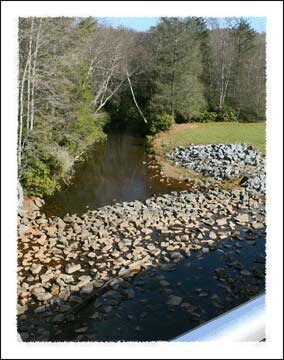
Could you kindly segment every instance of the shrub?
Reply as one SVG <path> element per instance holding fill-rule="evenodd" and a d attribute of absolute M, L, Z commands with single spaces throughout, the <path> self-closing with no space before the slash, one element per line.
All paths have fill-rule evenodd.
<path fill-rule="evenodd" d="M 40 196 L 45 195 L 50 195 L 56 190 L 60 188 L 58 181 L 58 174 L 62 173 L 63 169 L 62 168 L 63 164 L 61 164 L 57 157 L 50 153 L 50 149 L 45 147 L 39 147 L 35 146 L 27 149 L 24 160 L 25 160 L 25 166 L 21 169 L 20 176 L 22 183 L 26 193 L 30 195 Z"/>
<path fill-rule="evenodd" d="M 233 122 L 238 120 L 238 119 L 237 115 L 235 111 L 225 111 L 221 114 L 222 116 L 222 121 L 228 121 Z"/>
<path fill-rule="evenodd" d="M 205 111 L 193 117 L 192 120 L 193 121 L 206 123 L 208 122 L 212 122 L 217 121 L 218 117 L 218 113 L 217 112 L 209 111 Z"/>
<path fill-rule="evenodd" d="M 236 112 L 232 110 L 226 110 L 222 111 L 206 111 L 196 116 L 192 117 L 192 121 L 207 123 L 207 122 L 226 121 L 232 122 L 238 120 Z"/>
<path fill-rule="evenodd" d="M 163 131 L 168 130 L 172 127 L 175 122 L 174 117 L 171 115 L 167 114 L 163 113 L 165 114 L 160 114 L 153 117 L 150 124 L 150 129 L 151 133 L 156 133 L 160 131 Z"/>
<path fill-rule="evenodd" d="M 205 122 L 213 122 L 217 120 L 218 116 L 219 115 L 215 112 L 206 112 L 203 118 Z"/>
<path fill-rule="evenodd" d="M 146 135 L 146 141 L 147 143 L 151 143 L 153 141 L 154 137 L 154 135 Z"/>
<path fill-rule="evenodd" d="M 261 115 L 256 112 L 258 111 L 250 111 L 246 110 L 248 111 L 242 111 L 239 115 L 239 121 L 242 122 L 252 123 L 253 122 L 260 122 L 265 121 L 265 114 Z"/>
<path fill-rule="evenodd" d="M 110 115 L 106 112 L 100 112 L 96 114 L 92 114 L 92 117 L 97 127 L 101 129 L 101 130 L 105 128 L 110 122 Z"/>
<path fill-rule="evenodd" d="M 77 104 L 76 111 L 72 114 L 75 118 L 74 123 L 69 132 L 65 133 L 64 140 L 61 144 L 64 144 L 73 155 L 77 155 L 86 150 L 86 148 L 95 142 L 102 141 L 106 139 L 106 135 L 103 131 L 104 126 L 108 123 L 108 117 L 105 113 L 98 114 L 94 114 L 88 107 L 84 108 L 78 105 Z"/>

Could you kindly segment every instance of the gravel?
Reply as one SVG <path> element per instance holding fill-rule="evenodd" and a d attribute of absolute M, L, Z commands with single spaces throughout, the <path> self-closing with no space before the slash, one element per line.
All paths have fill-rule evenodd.
<path fill-rule="evenodd" d="M 206 177 L 211 177 L 217 180 L 227 180 L 231 181 L 236 179 L 240 179 L 241 186 L 245 188 L 248 191 L 257 191 L 265 195 L 265 160 L 262 153 L 247 144 L 211 144 L 209 145 L 190 145 L 186 148 L 182 147 L 177 147 L 171 152 L 166 154 L 166 157 L 171 160 L 177 165 L 187 168 Z"/>
<path fill-rule="evenodd" d="M 150 268 L 159 268 L 162 272 L 175 271 L 177 262 L 191 255 L 191 251 L 199 252 L 205 256 L 211 251 L 222 238 L 231 237 L 238 240 L 240 236 L 236 230 L 237 225 L 248 229 L 247 238 L 259 230 L 265 229 L 265 198 L 258 193 L 250 193 L 242 188 L 227 191 L 216 187 L 211 189 L 205 188 L 203 192 L 190 190 L 154 196 L 144 201 L 126 202 L 118 203 L 87 212 L 81 215 L 66 216 L 63 220 L 57 217 L 46 218 L 40 211 L 36 211 L 33 218 L 29 218 L 25 213 L 19 214 L 18 235 L 18 293 L 19 315 L 26 311 L 25 305 L 39 306 L 52 304 L 56 301 L 66 301 L 77 292 L 82 296 L 89 296 L 107 283 L 114 289 L 118 289 L 126 280 L 130 282 L 133 276 Z M 54 239 L 46 235 L 56 227 Z M 160 286 L 166 290 L 168 283 L 162 280 Z M 134 293 L 130 291 L 125 293 L 127 298 L 132 298 Z M 22 224 L 27 224 L 30 231 L 26 231 Z M 69 241 L 57 241 L 61 237 Z M 38 243 L 40 236 L 44 241 Z M 253 214 L 257 212 L 257 217 Z M 173 298 L 173 302 L 178 300 Z"/>

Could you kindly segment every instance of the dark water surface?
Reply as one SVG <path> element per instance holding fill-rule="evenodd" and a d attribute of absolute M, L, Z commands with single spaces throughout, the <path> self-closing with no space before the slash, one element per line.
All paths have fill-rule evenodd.
<path fill-rule="evenodd" d="M 61 334 L 52 337 L 50 341 L 72 341 L 80 339 L 76 330 L 85 326 L 89 328 L 81 340 L 106 341 L 168 341 L 202 324 L 264 292 L 265 282 L 265 262 L 258 262 L 265 256 L 265 236 L 264 232 L 260 232 L 254 244 L 241 240 L 241 244 L 232 239 L 228 239 L 219 243 L 218 249 L 204 256 L 194 253 L 188 258 L 175 264 L 175 271 L 163 271 L 159 268 L 143 272 L 137 275 L 131 286 L 134 297 L 127 300 L 123 292 L 107 293 L 103 296 L 102 305 L 97 309 L 95 300 L 78 313 L 73 321 L 63 328 Z M 181 297 L 183 302 L 178 306 L 171 306 L 167 304 L 167 298 L 169 294 Z M 238 260 L 249 273 L 244 275 L 234 264 Z M 216 277 L 216 268 L 223 268 L 225 273 L 223 278 Z M 161 278 L 170 284 L 163 288 L 160 284 Z M 104 312 L 103 308 L 107 308 L 110 304 L 114 304 L 110 312 Z"/>
<path fill-rule="evenodd" d="M 264 292 L 265 286 L 265 230 L 256 230 L 254 241 L 248 240 L 240 227 L 236 228 L 241 234 L 240 240 L 229 238 L 217 241 L 215 250 L 203 255 L 198 252 L 192 252 L 191 256 L 176 263 L 171 263 L 174 267 L 174 271 L 165 271 L 162 267 L 158 266 L 137 274 L 134 278 L 115 291 L 107 289 L 101 295 L 96 296 L 69 320 L 59 324 L 45 321 L 51 314 L 48 308 L 43 312 L 36 314 L 32 311 L 28 311 L 18 323 L 18 330 L 21 334 L 29 332 L 29 341 L 168 341 L 229 310 Z M 181 296 L 182 302 L 177 306 L 173 306 L 166 303 L 169 295 Z M 40 327 L 47 330 L 49 335 L 47 337 L 39 331 Z M 168 286 L 161 286 L 160 280 L 168 281 Z M 133 292 L 131 298 L 125 294 L 129 290 Z M 77 331 L 83 328 L 87 328 L 82 335 Z M 217 275 L 216 270 L 223 270 L 223 275 Z M 58 315 L 56 310 L 53 316 Z"/>
<path fill-rule="evenodd" d="M 45 199 L 46 203 L 42 210 L 47 215 L 63 216 L 67 213 L 72 214 L 74 213 L 81 214 L 85 212 L 89 209 L 93 209 L 118 202 L 125 201 L 143 200 L 155 194 L 169 193 L 170 191 L 187 189 L 188 185 L 175 180 L 161 181 L 161 177 L 157 169 L 149 168 L 149 159 L 146 153 L 146 142 L 144 138 L 137 137 L 125 134 L 110 134 L 107 141 L 103 143 L 94 145 L 88 153 L 88 159 L 83 163 L 77 165 L 75 169 L 75 174 L 72 185 L 64 186 L 61 191 L 56 192 L 53 196 Z"/>

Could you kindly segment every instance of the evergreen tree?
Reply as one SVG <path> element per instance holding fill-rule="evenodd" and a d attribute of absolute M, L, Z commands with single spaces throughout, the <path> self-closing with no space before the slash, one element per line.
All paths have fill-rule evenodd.
<path fill-rule="evenodd" d="M 191 118 L 196 116 L 203 110 L 206 105 L 203 86 L 201 81 L 202 71 L 202 56 L 200 48 L 199 36 L 201 32 L 199 19 L 193 18 L 162 18 L 159 24 L 152 31 L 152 56 L 154 63 L 152 74 L 152 79 L 154 94 L 151 100 L 151 110 L 155 113 L 166 113 L 174 116 L 177 121 L 187 121 Z"/>
<path fill-rule="evenodd" d="M 239 118 L 239 116 L 243 105 L 245 105 L 246 99 L 242 95 L 245 90 L 243 85 L 246 80 L 247 75 L 247 70 L 248 63 L 253 55 L 255 50 L 255 42 L 256 34 L 247 21 L 247 20 L 240 18 L 237 24 L 232 30 L 232 35 L 235 46 L 234 53 L 234 70 L 232 74 L 232 86 L 229 93 L 228 100 L 236 111 Z"/>

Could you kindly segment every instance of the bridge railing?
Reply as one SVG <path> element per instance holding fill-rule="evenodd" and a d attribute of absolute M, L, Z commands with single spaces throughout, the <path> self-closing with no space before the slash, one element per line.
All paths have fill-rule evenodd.
<path fill-rule="evenodd" d="M 253 341 L 257 342 L 265 340 L 265 295 L 263 294 L 229 311 L 206 323 L 201 325 L 194 329 L 174 339 L 173 341 L 189 342 L 194 341 Z"/>

